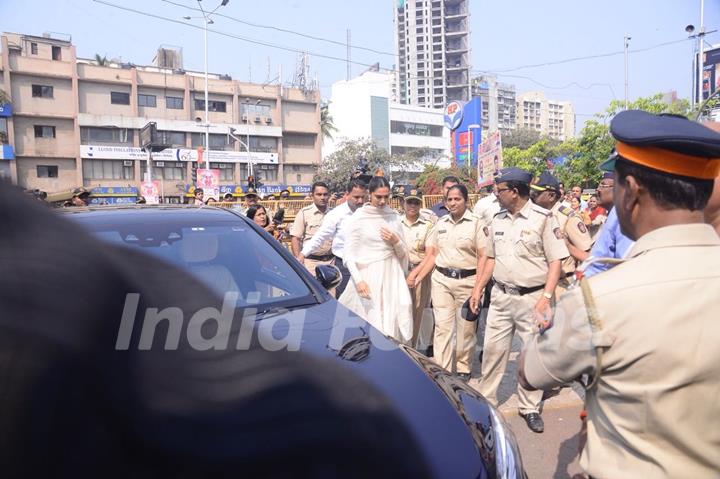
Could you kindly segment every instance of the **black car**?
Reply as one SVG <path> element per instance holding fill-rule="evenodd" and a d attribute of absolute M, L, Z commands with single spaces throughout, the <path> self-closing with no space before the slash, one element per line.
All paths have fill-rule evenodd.
<path fill-rule="evenodd" d="M 253 324 L 255 328 L 271 328 L 273 338 L 286 338 L 288 350 L 295 348 L 322 358 L 331 358 L 371 383 L 389 398 L 419 444 L 434 477 L 461 478 L 521 478 L 525 475 L 516 441 L 500 413 L 470 387 L 423 355 L 384 336 L 338 303 L 314 277 L 280 244 L 250 220 L 231 210 L 209 207 L 167 206 L 128 206 L 66 209 L 66 215 L 101 240 L 144 251 L 179 266 L 233 302 L 235 308 L 251 309 L 262 319 Z M 325 270 L 327 288 L 335 285 L 332 268 Z M 183 278 L 168 278 L 168 288 Z"/>

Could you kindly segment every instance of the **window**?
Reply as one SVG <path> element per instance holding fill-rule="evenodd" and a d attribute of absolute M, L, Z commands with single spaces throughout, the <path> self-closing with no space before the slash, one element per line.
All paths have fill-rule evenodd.
<path fill-rule="evenodd" d="M 37 178 L 58 178 L 58 166 L 50 165 L 38 165 L 36 168 Z"/>
<path fill-rule="evenodd" d="M 52 59 L 58 61 L 62 60 L 61 55 L 61 48 L 58 46 L 52 46 Z"/>
<path fill-rule="evenodd" d="M 186 137 L 184 132 L 170 131 L 157 131 L 160 138 L 160 142 L 163 144 L 168 145 L 175 147 L 186 147 Z"/>
<path fill-rule="evenodd" d="M 165 161 L 161 162 L 154 162 L 152 172 L 153 179 L 176 180 L 184 180 L 185 176 L 185 164 L 181 162 L 176 162 Z M 141 164 L 141 177 L 145 178 L 147 167 L 145 160 Z M 158 163 L 164 165 L 159 167 Z"/>
<path fill-rule="evenodd" d="M 278 181 L 278 165 L 256 165 L 255 167 L 257 171 L 259 178 L 265 181 L 274 182 Z"/>
<path fill-rule="evenodd" d="M 38 44 L 34 42 L 31 42 L 31 54 L 33 55 L 37 55 L 38 53 Z"/>
<path fill-rule="evenodd" d="M 129 93 L 121 92 L 111 92 L 111 103 L 114 104 L 129 105 L 130 103 L 130 95 Z"/>
<path fill-rule="evenodd" d="M 302 181 L 302 176 L 301 174 L 297 174 L 296 176 L 296 180 L 298 183 Z"/>
<path fill-rule="evenodd" d="M 214 112 L 226 112 L 226 102 L 220 101 L 210 100 L 208 103 L 208 110 Z M 195 99 L 195 110 L 200 110 L 205 111 L 205 104 L 204 100 Z"/>
<path fill-rule="evenodd" d="M 227 135 L 219 134 L 210 134 L 209 141 L 210 139 L 210 150 L 222 150 L 231 149 L 227 142 Z M 200 146 L 205 146 L 205 133 L 191 133 L 191 144 L 194 149 Z"/>
<path fill-rule="evenodd" d="M 271 115 L 270 110 L 271 109 L 270 105 L 264 104 L 260 104 L 256 105 L 253 101 L 253 103 L 241 103 L 241 114 L 250 116 L 248 117 L 257 116 L 263 116 L 267 117 Z"/>
<path fill-rule="evenodd" d="M 271 137 L 254 137 L 250 136 L 250 150 L 252 151 L 270 153 L 277 151 L 277 142 L 275 138 Z"/>
<path fill-rule="evenodd" d="M 37 138 L 56 138 L 56 127 L 54 126 L 38 125 L 34 125 L 34 136 Z"/>
<path fill-rule="evenodd" d="M 166 96 L 166 108 L 171 109 L 183 109 L 184 107 L 183 97 L 176 97 Z"/>
<path fill-rule="evenodd" d="M 80 127 L 81 137 L 81 143 L 85 144 L 102 143 L 114 143 L 124 145 L 133 145 L 134 131 L 135 130 L 122 128 L 85 127 Z"/>
<path fill-rule="evenodd" d="M 315 135 L 302 135 L 286 134 L 283 138 L 284 147 L 290 148 L 303 149 L 315 149 Z"/>
<path fill-rule="evenodd" d="M 300 166 L 298 165 L 292 165 L 292 171 L 297 172 L 301 171 L 300 170 Z"/>
<path fill-rule="evenodd" d="M 83 159 L 82 163 L 83 167 L 83 176 L 85 180 L 104 179 L 131 180 L 134 179 L 134 166 L 124 166 L 124 160 L 111 160 L 89 159 Z"/>
<path fill-rule="evenodd" d="M 49 98 L 53 98 L 54 92 L 53 86 L 40 85 L 32 84 L 32 97 Z"/>
<path fill-rule="evenodd" d="M 138 106 L 147 107 L 156 107 L 156 95 L 138 94 Z"/>
<path fill-rule="evenodd" d="M 230 163 L 216 163 L 210 162 L 210 169 L 218 169 L 220 172 L 220 181 L 226 181 L 230 182 L 234 181 L 234 164 Z"/>

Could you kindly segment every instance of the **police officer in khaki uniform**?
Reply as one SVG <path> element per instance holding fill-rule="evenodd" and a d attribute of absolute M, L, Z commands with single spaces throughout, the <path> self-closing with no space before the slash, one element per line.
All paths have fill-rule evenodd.
<path fill-rule="evenodd" d="M 334 257 L 331 250 L 332 240 L 325 241 L 319 249 L 306 257 L 301 258 L 301 252 L 304 242 L 308 241 L 315 233 L 319 228 L 328 210 L 329 192 L 329 188 L 327 184 L 323 182 L 315 182 L 312 186 L 312 194 L 313 204 L 302 208 L 297 213 L 293 224 L 290 230 L 292 252 L 295 257 L 302 261 L 306 268 L 314 275 L 316 266 L 334 264 Z"/>
<path fill-rule="evenodd" d="M 412 346 L 421 351 L 426 351 L 432 343 L 433 324 L 432 313 L 430 309 L 431 277 L 427 274 L 421 283 L 416 281 L 417 276 L 421 269 L 421 264 L 426 257 L 427 248 L 426 243 L 434 224 L 428 217 L 421 214 L 422 194 L 418 189 L 408 185 L 404 192 L 404 213 L 401 217 L 401 223 L 409 255 L 409 274 L 407 278 L 407 284 L 410 289 L 413 306 L 413 331 Z"/>
<path fill-rule="evenodd" d="M 497 391 L 507 366 L 513 335 L 516 330 L 524 345 L 534 336 L 535 316 L 551 317 L 551 303 L 561 272 L 561 261 L 569 256 L 557 221 L 550 211 L 536 205 L 529 200 L 529 185 L 532 179 L 532 174 L 518 168 L 508 168 L 501 171 L 501 175 L 496 179 L 498 200 L 503 208 L 494 218 L 488 230 L 487 261 L 480 284 L 483 288 L 492 277 L 495 282 L 486 324 L 482 368 L 482 377 L 479 390 L 491 403 L 497 404 Z M 519 414 L 524 417 L 529 428 L 535 432 L 543 432 L 544 426 L 538 410 L 543 396 L 541 391 L 531 391 L 518 386 Z M 479 302 L 479 291 L 473 293 L 472 307 Z"/>
<path fill-rule="evenodd" d="M 587 439 L 579 465 L 592 477 L 635 478 L 677 477 L 698 478 L 717 478 L 720 471 L 720 418 L 717 395 L 720 390 L 720 332 L 718 325 L 718 299 L 720 295 L 720 240 L 711 226 L 703 223 L 703 211 L 712 192 L 714 178 L 720 175 L 720 134 L 682 117 L 658 115 L 633 110 L 617 113 L 609 128 L 616 142 L 614 155 L 601 167 L 615 169 L 614 202 L 622 233 L 636 242 L 620 265 L 581 281 L 580 285 L 566 292 L 557 304 L 552 326 L 528 344 L 521 358 L 520 380 L 530 387 L 549 389 L 566 383 L 586 374 L 592 378 L 586 395 Z"/>
<path fill-rule="evenodd" d="M 561 278 L 556 293 L 559 294 L 566 290 L 570 284 L 577 265 L 589 257 L 589 252 L 592 246 L 592 239 L 587 228 L 579 214 L 571 208 L 559 203 L 560 193 L 559 181 L 548 171 L 543 171 L 535 183 L 531 185 L 531 199 L 535 204 L 551 211 L 555 216 L 562 232 L 570 255 L 563 261 Z"/>
<path fill-rule="evenodd" d="M 448 214 L 440 218 L 431 232 L 427 242 L 427 255 L 417 275 L 417 281 L 421 281 L 435 267 L 431 280 L 431 294 L 435 326 L 433 342 L 435 361 L 448 371 L 455 370 L 462 379 L 470 380 L 472 358 L 476 343 L 475 335 L 477 322 L 466 321 L 462 315 L 462 308 L 464 304 L 478 287 L 479 272 L 483 270 L 485 259 L 485 247 L 487 240 L 479 219 L 468 208 L 468 192 L 466 186 L 457 184 L 450 187 L 445 197 L 445 205 L 448 210 Z"/>

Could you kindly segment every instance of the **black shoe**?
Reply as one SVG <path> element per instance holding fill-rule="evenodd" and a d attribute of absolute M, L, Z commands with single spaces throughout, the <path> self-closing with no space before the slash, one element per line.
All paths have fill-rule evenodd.
<path fill-rule="evenodd" d="M 432 358 L 434 355 L 433 345 L 429 345 L 427 349 L 425 355 L 430 358 Z"/>
<path fill-rule="evenodd" d="M 520 413 L 520 416 L 524 418 L 529 429 L 536 433 L 542 433 L 544 430 L 544 423 L 539 413 L 532 413 L 524 414 Z"/>
<path fill-rule="evenodd" d="M 462 381 L 467 383 L 470 379 L 471 378 L 471 374 L 469 373 L 457 373 L 457 375 Z"/>

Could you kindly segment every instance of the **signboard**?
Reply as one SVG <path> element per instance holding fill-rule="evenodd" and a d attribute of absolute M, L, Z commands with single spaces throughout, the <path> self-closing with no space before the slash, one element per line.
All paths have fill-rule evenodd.
<path fill-rule="evenodd" d="M 0 160 L 11 160 L 15 159 L 13 146 L 5 144 L 1 145 L 0 146 Z"/>
<path fill-rule="evenodd" d="M 447 128 L 452 131 L 456 130 L 460 125 L 463 119 L 463 105 L 457 101 L 453 101 L 446 106 L 445 110 L 444 119 L 444 123 Z"/>
<path fill-rule="evenodd" d="M 262 195 L 279 194 L 282 190 L 287 189 L 292 195 L 296 196 L 300 195 L 305 196 L 311 193 L 312 185 L 306 184 L 300 184 L 292 185 L 280 184 L 278 185 L 263 185 L 257 189 L 258 193 Z M 246 186 L 236 185 L 220 185 L 219 187 L 220 195 L 223 196 L 228 193 L 235 195 L 241 195 L 247 188 Z M 186 185 L 186 193 L 191 193 L 194 189 L 194 185 Z M 208 197 L 207 192 L 204 197 Z"/>
<path fill-rule="evenodd" d="M 197 168 L 197 187 L 203 189 L 205 200 L 212 198 L 219 202 L 220 198 L 220 169 L 207 169 Z"/>
<path fill-rule="evenodd" d="M 0 117 L 11 117 L 13 113 L 12 112 L 12 105 L 8 103 L 4 103 L 6 104 L 0 104 Z"/>
<path fill-rule="evenodd" d="M 94 197 L 101 196 L 105 196 L 110 197 L 115 196 L 119 197 L 124 196 L 128 196 L 136 197 L 138 194 L 138 189 L 135 187 L 96 187 L 91 189 L 91 195 Z"/>
<path fill-rule="evenodd" d="M 144 197 L 146 201 L 146 204 L 160 204 L 160 185 L 158 180 L 154 180 L 152 181 L 142 181 L 140 189 L 140 195 Z"/>
<path fill-rule="evenodd" d="M 478 186 L 481 187 L 492 185 L 494 176 L 503 166 L 501 138 L 500 132 L 494 132 L 478 147 Z"/>
<path fill-rule="evenodd" d="M 80 153 L 82 158 L 130 160 L 147 160 L 147 154 L 140 148 L 124 146 L 100 145 L 80 145 Z M 154 161 L 188 161 L 197 162 L 199 158 L 198 151 L 194 149 L 180 148 L 171 148 L 152 154 Z M 210 153 L 212 162 L 237 163 L 248 163 L 248 152 L 212 150 Z M 278 153 L 250 152 L 250 158 L 254 164 L 278 164 Z"/>
<path fill-rule="evenodd" d="M 720 89 L 720 48 L 714 48 L 703 52 L 704 54 L 702 82 L 703 101 L 709 97 L 714 92 Z M 695 91 L 697 92 L 697 82 L 695 85 Z M 695 95 L 697 99 L 697 93 Z"/>
<path fill-rule="evenodd" d="M 475 168 L 478 164 L 476 152 L 481 142 L 482 121 L 481 110 L 481 101 L 479 97 L 475 97 L 469 102 L 465 103 L 462 107 L 462 111 L 460 125 L 451 133 L 451 142 L 453 161 L 455 165 L 460 168 L 467 168 L 468 166 Z"/>

